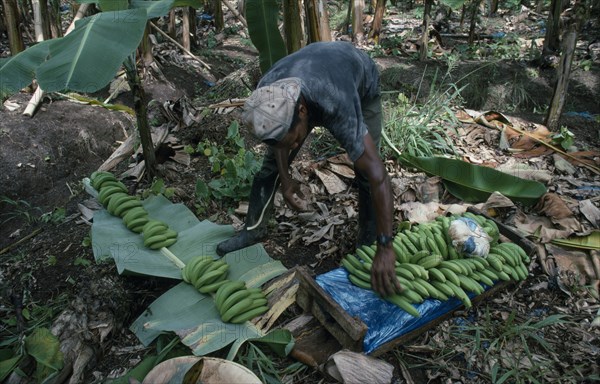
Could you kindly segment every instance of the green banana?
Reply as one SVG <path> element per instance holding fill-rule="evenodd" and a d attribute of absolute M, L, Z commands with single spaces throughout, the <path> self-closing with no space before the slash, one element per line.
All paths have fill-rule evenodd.
<path fill-rule="evenodd" d="M 397 294 L 385 297 L 386 300 L 394 304 L 402 309 L 411 315 L 415 317 L 419 317 L 421 316 L 417 309 L 406 299 L 400 295 Z"/>
<path fill-rule="evenodd" d="M 114 211 L 114 215 L 116 216 L 123 217 L 127 212 L 133 208 L 138 207 L 142 207 L 142 205 L 141 201 L 134 197 L 132 197 L 132 198 L 123 202 L 117 204 L 117 205 Z"/>
<path fill-rule="evenodd" d="M 258 316 L 263 314 L 269 310 L 269 306 L 260 306 L 242 313 L 234 317 L 230 320 L 231 323 L 236 324 L 240 324 L 250 320 Z"/>
<path fill-rule="evenodd" d="M 408 261 L 412 264 L 417 264 L 420 259 L 430 256 L 430 252 L 427 250 L 420 250 L 412 255 L 411 257 L 410 255 L 410 261 Z"/>
<path fill-rule="evenodd" d="M 103 189 L 99 192 L 98 196 L 98 200 L 102 205 L 106 207 L 109 201 L 110 197 L 117 193 L 126 193 L 126 191 L 124 191 L 120 188 L 116 186 L 110 186 L 108 187 Z"/>
<path fill-rule="evenodd" d="M 349 273 L 348 279 L 355 285 L 361 288 L 365 289 L 372 290 L 372 287 L 370 281 L 371 280 L 367 281 L 363 280 L 354 275 L 350 274 Z"/>
<path fill-rule="evenodd" d="M 229 322 L 232 318 L 245 312 L 253 305 L 253 300 L 247 297 L 246 297 L 233 305 L 229 308 L 225 310 L 223 314 L 221 315 L 221 319 L 225 322 Z"/>
<path fill-rule="evenodd" d="M 155 241 L 150 241 L 148 246 L 147 247 L 151 249 L 156 250 L 163 248 L 166 248 L 174 244 L 177 240 L 176 238 L 165 238 L 161 240 L 156 239 Z M 162 235 L 158 235 L 156 236 L 160 236 Z"/>
<path fill-rule="evenodd" d="M 447 279 L 443 272 L 436 268 L 429 268 L 428 271 L 432 280 L 434 281 L 438 281 L 444 283 Z"/>
<path fill-rule="evenodd" d="M 134 198 L 134 197 L 123 192 L 119 192 L 110 196 L 108 200 L 108 204 L 106 208 L 108 212 L 112 215 L 115 215 L 115 210 L 117 206 L 130 199 Z"/>
<path fill-rule="evenodd" d="M 400 266 L 395 268 L 396 275 L 399 277 L 401 277 L 408 280 L 412 280 L 416 277 L 407 269 L 403 268 Z"/>
<path fill-rule="evenodd" d="M 215 295 L 215 303 L 217 308 L 221 307 L 225 299 L 235 292 L 246 288 L 244 281 L 235 280 L 237 281 L 228 281 L 220 287 L 217 291 Z"/>
<path fill-rule="evenodd" d="M 223 301 L 221 307 L 217 308 L 222 316 L 226 312 L 232 307 L 236 304 L 243 300 L 248 298 L 251 293 L 248 289 L 243 289 L 233 293 Z M 249 300 L 252 302 L 252 299 Z"/>
<path fill-rule="evenodd" d="M 417 264 L 428 270 L 435 267 L 439 266 L 440 264 L 443 260 L 442 256 L 438 254 L 433 254 L 431 255 L 426 257 L 419 260 L 418 260 Z"/>
<path fill-rule="evenodd" d="M 223 285 L 229 281 L 226 278 L 226 274 L 223 274 L 215 281 L 210 284 L 206 284 L 199 288 L 199 292 L 204 293 L 206 294 L 215 292 Z"/>
<path fill-rule="evenodd" d="M 444 267 L 442 267 L 438 269 L 443 273 L 447 280 L 452 282 L 457 285 L 460 285 L 460 281 L 457 274 L 452 270 L 448 268 Z"/>

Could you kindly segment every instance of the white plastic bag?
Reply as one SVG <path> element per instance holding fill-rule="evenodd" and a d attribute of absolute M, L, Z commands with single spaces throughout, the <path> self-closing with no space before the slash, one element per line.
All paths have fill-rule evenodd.
<path fill-rule="evenodd" d="M 462 217 L 452 221 L 448 230 L 448 233 L 452 241 L 452 244 L 457 251 L 467 256 L 472 256 L 487 257 L 492 239 L 473 219 Z"/>

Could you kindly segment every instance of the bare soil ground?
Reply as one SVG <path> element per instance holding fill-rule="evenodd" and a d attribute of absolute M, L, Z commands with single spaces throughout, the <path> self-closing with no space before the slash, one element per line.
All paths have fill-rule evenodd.
<path fill-rule="evenodd" d="M 102 339 L 97 331 L 86 330 L 93 357 L 81 382 L 101 382 L 111 375 L 132 367 L 149 350 L 141 346 L 128 329 L 129 324 L 156 298 L 168 289 L 174 282 L 157 279 L 118 275 L 113 264 L 95 264 L 89 244 L 89 225 L 81 222 L 78 205 L 88 200 L 81 181 L 98 167 L 128 135 L 134 134 L 134 120 L 126 114 L 74 103 L 55 95 L 48 96 L 33 119 L 20 115 L 30 95 L 22 93 L 9 98 L 21 106 L 16 111 L 0 110 L 0 195 L 4 200 L 0 202 L 0 310 L 3 318 L 13 318 L 24 309 L 31 310 L 51 304 L 51 311 L 44 320 L 46 324 L 65 308 L 73 308 L 88 324 L 105 321 L 110 332 Z M 507 111 L 511 103 L 514 108 L 507 113 L 539 124 L 544 116 L 533 112 L 533 106 L 545 106 L 550 98 L 554 76 L 553 69 L 540 70 L 534 79 L 522 75 L 527 68 L 525 64 L 500 61 L 470 78 L 472 84 L 465 92 L 466 106 L 473 109 Z M 281 223 L 294 222 L 293 218 L 282 215 L 277 217 L 268 240 L 264 244 L 269 254 L 289 267 L 308 264 L 316 275 L 338 266 L 341 256 L 352 250 L 357 218 L 350 219 L 335 236 L 343 240 L 336 251 L 328 254 L 316 243 L 306 244 L 299 240 L 290 245 L 290 232 Z M 403 90 L 411 96 L 432 82 L 436 68 L 445 71 L 443 64 L 431 62 L 420 63 L 404 56 L 386 56 L 376 59 L 381 66 L 384 90 Z M 532 296 L 546 307 L 572 307 L 569 296 L 551 286 L 542 292 L 534 288 L 549 281 L 538 267 L 528 281 L 513 288 L 496 299 L 496 308 L 518 310 L 520 318 L 527 318 L 533 309 L 538 307 Z M 184 96 L 203 104 L 211 90 L 192 69 L 173 65 L 163 65 L 163 72 L 170 84 L 146 77 L 146 86 L 150 98 L 163 102 Z M 575 69 L 569 88 L 568 111 L 600 114 L 600 70 L 597 63 L 589 70 Z M 174 198 L 196 212 L 194 186 L 197 178 L 207 175 L 207 161 L 194 156 L 189 167 L 178 166 L 178 174 L 169 173 L 166 184 L 175 189 Z M 219 70 L 218 78 L 249 64 L 256 55 L 233 38 L 218 45 L 205 60 Z M 205 117 L 202 122 L 176 134 L 183 144 L 195 145 L 206 138 L 218 141 L 223 139 L 233 116 L 216 114 Z M 582 148 L 597 148 L 600 138 L 600 122 L 577 115 L 564 115 L 562 123 L 575 134 L 576 145 Z M 433 371 L 426 364 L 409 370 L 416 382 L 486 382 L 467 375 Z M 573 344 L 582 343 L 578 336 L 561 340 L 562 335 L 547 336 L 558 348 L 558 360 L 572 362 Z M 213 204 L 200 216 L 222 223 L 231 223 L 232 206 Z M 417 348 L 438 336 L 435 329 L 406 346 L 410 353 L 434 356 L 433 352 Z M 317 196 L 318 200 L 331 208 L 340 203 L 355 205 L 352 189 L 347 197 Z M 452 75 L 458 80 L 478 67 L 480 63 L 460 63 Z M 599 341 L 597 335 L 586 342 L 594 350 L 580 362 L 587 364 L 598 358 Z M 403 375 L 396 351 L 382 356 L 396 367 L 395 379 L 402 383 Z M 326 382 L 330 380 L 317 371 L 312 371 L 298 382 Z M 313 162 L 322 154 L 311 152 L 311 145 L 306 145 L 300 161 Z M 134 192 L 149 188 L 149 181 L 125 180 Z M 515 83 L 524 90 L 523 105 L 515 105 Z M 413 177 L 390 163 L 391 173 L 407 176 L 407 183 L 415 183 Z M 466 315 L 466 319 L 482 315 L 476 309 Z M 124 94 L 116 101 L 129 104 L 128 95 Z M 119 170 L 126 169 L 131 160 L 118 165 Z M 574 313 L 574 321 L 585 322 L 584 318 Z M 479 149 L 469 147 L 470 152 L 476 157 Z M 20 324 L 26 328 L 33 325 L 25 320 Z"/>

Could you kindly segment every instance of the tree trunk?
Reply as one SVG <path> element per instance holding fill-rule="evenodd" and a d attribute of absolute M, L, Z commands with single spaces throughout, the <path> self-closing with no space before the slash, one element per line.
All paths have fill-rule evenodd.
<path fill-rule="evenodd" d="M 37 42 L 44 41 L 43 22 L 43 18 L 41 10 L 40 0 L 33 0 L 32 3 L 34 22 L 34 28 L 35 38 Z M 41 0 L 42 3 L 45 0 Z"/>
<path fill-rule="evenodd" d="M 345 34 L 352 35 L 351 21 L 353 4 L 352 1 L 348 1 L 348 5 L 347 14 L 345 20 L 344 32 Z"/>
<path fill-rule="evenodd" d="M 48 4 L 48 0 L 39 0 L 39 4 L 42 24 L 42 29 L 43 39 L 46 40 L 50 39 L 52 37 L 51 33 L 50 24 L 50 17 Z"/>
<path fill-rule="evenodd" d="M 189 7 L 189 16 L 190 34 L 191 43 L 192 47 L 196 47 L 198 45 L 197 32 L 197 13 L 195 8 L 191 7 Z"/>
<path fill-rule="evenodd" d="M 491 17 L 497 13 L 499 1 L 497 0 L 491 0 L 490 3 L 490 7 L 488 15 Z"/>
<path fill-rule="evenodd" d="M 171 38 L 176 39 L 177 32 L 176 27 L 176 9 L 174 8 L 170 10 L 169 15 L 169 21 L 167 25 L 167 33 Z"/>
<path fill-rule="evenodd" d="M 385 12 L 386 0 L 377 0 L 375 8 L 375 11 L 371 29 L 370 36 L 377 44 L 379 41 L 379 37 L 381 33 L 382 25 L 382 21 L 384 17 Z"/>
<path fill-rule="evenodd" d="M 467 5 L 463 4 L 461 10 L 461 15 L 459 25 L 460 25 L 460 29 L 462 30 L 464 26 L 464 22 L 466 14 L 466 6 Z"/>
<path fill-rule="evenodd" d="M 129 56 L 124 65 L 127 75 L 128 82 L 132 92 L 134 100 L 134 108 L 136 116 L 137 125 L 145 163 L 146 170 L 150 179 L 157 175 L 157 166 L 155 152 L 147 116 L 147 98 L 138 73 L 135 61 Z"/>
<path fill-rule="evenodd" d="M 479 7 L 481 0 L 474 0 L 471 5 L 471 14 L 470 27 L 469 32 L 468 45 L 473 45 L 475 40 L 475 32 L 476 26 Z"/>
<path fill-rule="evenodd" d="M 573 8 L 573 13 L 570 22 L 566 23 L 564 33 L 562 34 L 561 57 L 557 71 L 557 80 L 546 120 L 546 125 L 550 131 L 559 131 L 559 122 L 565 102 L 567 94 L 568 86 L 572 63 L 575 53 L 578 32 L 585 18 L 586 11 L 585 6 L 577 2 Z"/>
<path fill-rule="evenodd" d="M 213 11 L 214 15 L 215 29 L 217 33 L 221 32 L 224 28 L 224 16 L 220 0 L 214 0 L 212 1 Z"/>
<path fill-rule="evenodd" d="M 420 55 L 420 61 L 424 61 L 427 59 L 428 55 L 429 28 L 430 22 L 430 14 L 432 6 L 433 0 L 424 0 L 425 2 L 424 10 L 423 15 L 423 29 L 421 38 Z"/>
<path fill-rule="evenodd" d="M 353 3 L 353 21 L 352 25 L 353 35 L 353 41 L 358 42 L 362 42 L 364 39 L 364 29 L 363 20 L 365 3 L 364 0 L 351 0 Z"/>
<path fill-rule="evenodd" d="M 10 50 L 13 56 L 24 50 L 24 45 L 22 37 L 19 16 L 17 1 L 15 0 L 2 0 L 3 4 L 5 22 L 7 30 Z"/>
<path fill-rule="evenodd" d="M 304 37 L 302 31 L 302 26 L 300 8 L 298 0 L 283 0 L 283 24 L 285 41 L 288 54 L 292 53 L 300 49 L 304 44 Z"/>
<path fill-rule="evenodd" d="M 63 36 L 60 8 L 60 0 L 50 0 L 50 6 L 48 10 L 49 27 L 52 38 L 58 38 Z"/>
<path fill-rule="evenodd" d="M 191 51 L 190 30 L 190 25 L 189 8 L 190 7 L 186 6 L 182 8 L 182 43 L 183 47 L 189 51 L 190 49 Z"/>
<path fill-rule="evenodd" d="M 147 21 L 142 39 L 139 46 L 140 56 L 145 67 L 150 67 L 154 63 L 154 59 L 152 51 L 152 45 L 151 41 L 149 37 L 150 30 L 150 26 Z"/>
<path fill-rule="evenodd" d="M 307 43 L 322 41 L 331 41 L 331 35 L 328 22 L 328 16 L 326 8 L 322 1 L 323 0 L 307 0 L 305 3 L 305 11 L 306 15 L 308 36 L 307 37 Z"/>
<path fill-rule="evenodd" d="M 548 20 L 546 24 L 546 32 L 542 50 L 542 54 L 543 56 L 555 54 L 555 53 L 559 52 L 560 46 L 560 15 L 562 11 L 562 0 L 552 0 Z"/>

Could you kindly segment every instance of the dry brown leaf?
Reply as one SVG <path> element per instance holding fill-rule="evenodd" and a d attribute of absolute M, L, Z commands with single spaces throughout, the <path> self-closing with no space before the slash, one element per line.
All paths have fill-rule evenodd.
<path fill-rule="evenodd" d="M 600 228 L 600 210 L 594 205 L 590 199 L 586 199 L 579 203 L 579 210 L 587 220 L 591 223 L 594 228 Z"/>
<path fill-rule="evenodd" d="M 316 174 L 322 182 L 327 190 L 328 193 L 333 195 L 334 194 L 339 193 L 344 191 L 348 188 L 346 184 L 336 175 L 330 171 L 326 169 L 318 170 L 320 169 L 315 169 Z"/>
<path fill-rule="evenodd" d="M 534 207 L 539 213 L 544 215 L 553 219 L 560 219 L 574 216 L 573 213 L 559 195 L 552 193 L 546 193 L 539 199 L 538 203 Z"/>
<path fill-rule="evenodd" d="M 328 163 L 327 168 L 333 172 L 341 176 L 349 179 L 353 179 L 355 177 L 355 173 L 352 167 L 349 166 L 345 164 L 332 163 Z"/>

